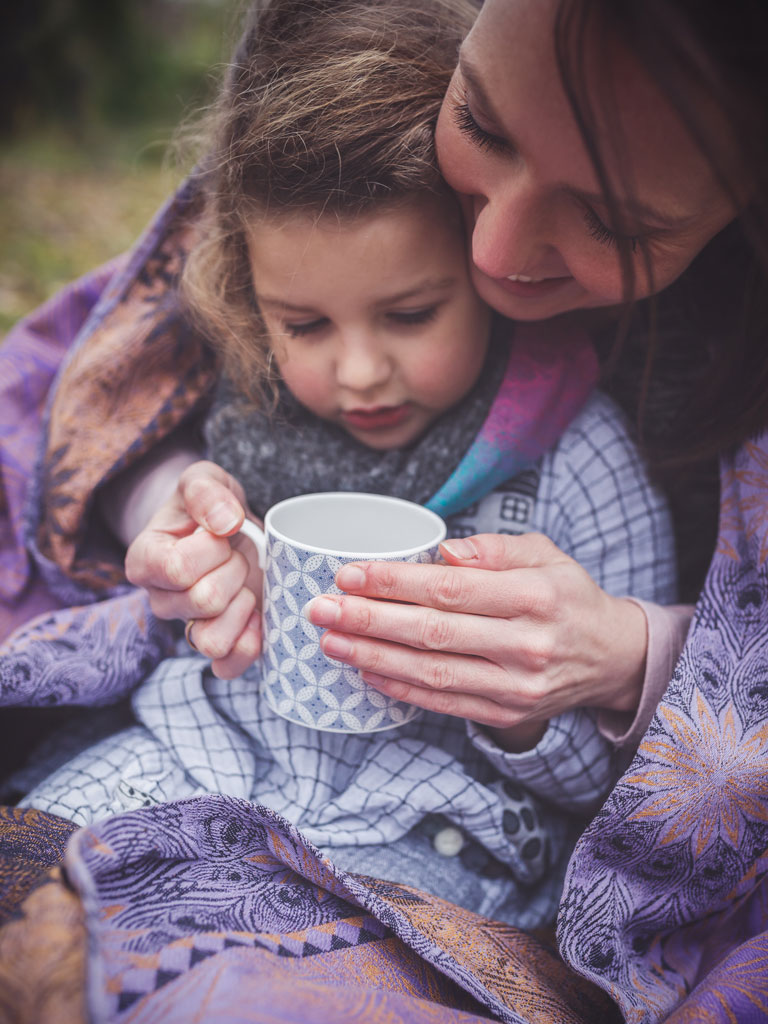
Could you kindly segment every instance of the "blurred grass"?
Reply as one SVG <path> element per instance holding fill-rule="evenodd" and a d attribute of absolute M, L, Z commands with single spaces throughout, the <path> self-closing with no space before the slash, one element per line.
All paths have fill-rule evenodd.
<path fill-rule="evenodd" d="M 4 333 L 14 322 L 57 291 L 63 285 L 129 247 L 175 185 L 181 175 L 153 161 L 105 156 L 103 152 L 95 159 L 69 139 L 52 136 L 18 144 L 3 154 L 0 172 L 0 328 Z"/>
<path fill-rule="evenodd" d="M 182 178 L 185 169 L 169 152 L 178 124 L 211 96 L 214 79 L 213 70 L 229 55 L 243 0 L 177 0 L 173 3 L 155 4 L 148 22 L 151 43 L 143 57 L 144 76 L 118 110 L 96 78 L 69 117 L 22 116 L 0 143 L 0 333 L 4 331 L 68 282 L 131 246 L 153 215 Z"/>

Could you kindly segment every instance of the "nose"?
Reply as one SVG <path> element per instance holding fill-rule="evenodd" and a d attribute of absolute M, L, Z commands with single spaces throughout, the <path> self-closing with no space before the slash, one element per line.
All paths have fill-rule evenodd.
<path fill-rule="evenodd" d="M 474 222 L 472 232 L 472 259 L 482 273 L 492 278 L 502 278 L 511 274 L 550 275 L 562 268 L 563 262 L 557 252 L 555 219 L 551 206 L 522 175 L 512 176 L 497 187 L 488 189 L 485 194 L 475 195 L 471 199 Z"/>
<path fill-rule="evenodd" d="M 351 391 L 362 393 L 373 391 L 388 382 L 392 372 L 392 361 L 386 349 L 385 341 L 372 332 L 360 332 L 345 336 L 341 339 L 336 361 L 336 376 L 338 385 Z"/>

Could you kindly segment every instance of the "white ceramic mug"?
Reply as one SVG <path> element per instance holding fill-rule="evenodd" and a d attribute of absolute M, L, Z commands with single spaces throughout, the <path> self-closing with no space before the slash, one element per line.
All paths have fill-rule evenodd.
<path fill-rule="evenodd" d="M 447 533 L 445 523 L 437 514 L 415 503 L 383 495 L 352 492 L 329 492 L 302 495 L 276 503 L 267 513 L 263 530 L 247 519 L 241 530 L 255 543 L 264 572 L 262 686 L 269 706 L 284 718 L 315 729 L 353 733 L 380 731 L 401 725 L 420 715 L 421 709 L 387 697 L 366 684 L 357 670 L 324 655 L 319 643 L 323 630 L 309 623 L 300 612 L 310 599 L 324 593 L 341 593 L 333 581 L 338 570 L 347 562 L 378 560 L 433 562 L 438 558 L 438 546 Z"/>

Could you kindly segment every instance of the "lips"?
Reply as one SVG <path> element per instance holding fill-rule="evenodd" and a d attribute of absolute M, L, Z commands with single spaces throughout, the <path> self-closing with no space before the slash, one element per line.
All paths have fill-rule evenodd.
<path fill-rule="evenodd" d="M 403 403 L 395 406 L 382 406 L 370 408 L 361 408 L 344 411 L 341 415 L 345 424 L 360 430 L 383 430 L 397 426 L 406 420 L 410 412 L 409 403 Z"/>

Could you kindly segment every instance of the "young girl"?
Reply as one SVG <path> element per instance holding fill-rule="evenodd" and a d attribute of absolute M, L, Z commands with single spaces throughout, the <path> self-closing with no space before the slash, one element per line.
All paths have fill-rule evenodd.
<path fill-rule="evenodd" d="M 209 458 L 230 473 L 257 515 L 290 494 L 349 488 L 388 493 L 429 504 L 446 515 L 451 537 L 475 533 L 541 531 L 610 591 L 668 603 L 674 599 L 674 560 L 669 519 L 610 400 L 592 391 L 592 355 L 578 336 L 562 336 L 571 349 L 556 357 L 506 321 L 494 321 L 470 284 L 460 213 L 435 168 L 433 126 L 472 9 L 457 0 L 423 4 L 274 0 L 247 30 L 219 104 L 214 141 L 202 170 L 208 213 L 184 275 L 190 310 L 222 350 L 225 372 L 204 426 Z M 161 664 L 133 696 L 137 725 L 84 752 L 31 792 L 24 802 L 83 823 L 120 810 L 213 791 L 262 802 L 290 819 L 340 867 L 422 888 L 484 914 L 529 928 L 554 919 L 569 853 L 589 814 L 610 789 L 619 768 L 590 711 L 569 711 L 537 730 L 534 750 L 525 729 L 485 731 L 479 724 L 429 712 L 398 730 L 360 736 L 313 731 L 277 717 L 259 696 L 259 663 L 229 683 L 214 676 L 207 659 L 187 650 Z M 244 627 L 252 615 L 257 587 L 240 555 L 240 582 L 215 611 Z M 542 374 L 562 374 L 556 403 L 541 407 L 537 385 Z M 222 567 L 213 567 L 196 586 L 223 593 Z M 220 481 L 221 471 L 207 463 L 194 469 L 197 480 Z M 205 651 L 206 623 L 197 621 L 189 641 Z M 178 532 L 189 540 L 189 518 Z"/>

